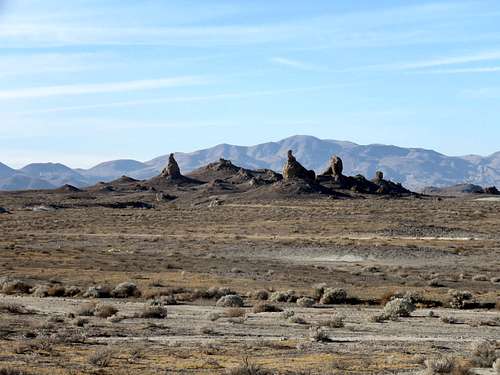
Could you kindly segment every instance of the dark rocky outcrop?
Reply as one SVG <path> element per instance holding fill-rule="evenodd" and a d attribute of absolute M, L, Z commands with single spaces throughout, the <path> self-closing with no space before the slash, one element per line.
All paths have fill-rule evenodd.
<path fill-rule="evenodd" d="M 490 186 L 492 187 L 488 187 L 484 188 L 484 192 L 485 194 L 494 195 L 500 195 L 500 191 L 495 187 L 497 186 Z"/>
<path fill-rule="evenodd" d="M 342 179 L 343 175 L 342 176 L 343 168 L 343 163 L 341 158 L 335 155 L 331 157 L 330 164 L 330 165 L 326 171 L 321 175 L 324 176 L 331 176 L 335 179 L 333 180 L 339 181 Z"/>
<path fill-rule="evenodd" d="M 175 158 L 173 153 L 172 152 L 169 156 L 168 163 L 166 167 L 162 171 L 160 176 L 165 177 L 169 177 L 173 179 L 177 179 L 182 177 L 179 166 Z"/>
<path fill-rule="evenodd" d="M 315 182 L 316 178 L 315 172 L 311 170 L 308 170 L 301 165 L 296 159 L 293 155 L 292 150 L 289 150 L 287 155 L 288 159 L 283 169 L 283 177 L 285 180 L 296 179 L 301 179 L 310 182 Z"/>

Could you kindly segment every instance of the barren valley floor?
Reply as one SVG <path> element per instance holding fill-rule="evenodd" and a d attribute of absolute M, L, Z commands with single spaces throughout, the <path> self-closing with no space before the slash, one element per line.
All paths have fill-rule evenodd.
<path fill-rule="evenodd" d="M 308 198 L 265 200 L 231 200 L 215 205 L 208 202 L 163 202 L 150 209 L 105 207 L 100 205 L 33 209 L 35 205 L 52 200 L 78 202 L 78 194 L 62 193 L 58 196 L 35 193 L 2 193 L 0 204 L 12 213 L 0 215 L 0 281 L 0 368 L 19 369 L 32 374 L 120 374 L 230 373 L 349 374 L 418 373 L 425 368 L 424 360 L 447 355 L 464 366 L 479 367 L 472 348 L 477 340 L 486 339 L 498 347 L 500 335 L 500 201 L 469 198 L 393 198 L 375 197 L 350 199 Z M 381 317 L 388 300 L 406 296 L 417 307 L 409 316 Z M 124 297 L 109 290 L 126 281 L 138 286 Z M 227 294 L 242 296 L 241 301 L 224 299 Z M 491 367 L 475 373 L 493 374 Z M 460 300 L 460 290 L 472 293 Z M 244 372 L 245 366 L 258 372 Z"/>

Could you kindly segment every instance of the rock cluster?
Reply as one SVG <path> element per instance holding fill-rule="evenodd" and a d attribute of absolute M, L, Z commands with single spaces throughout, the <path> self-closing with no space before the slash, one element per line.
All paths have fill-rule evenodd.
<path fill-rule="evenodd" d="M 335 155 L 331 157 L 329 168 L 321 175 L 326 176 L 331 176 L 333 177 L 335 181 L 339 181 L 342 179 L 343 175 L 342 176 L 343 168 L 343 163 L 341 158 Z"/>
<path fill-rule="evenodd" d="M 296 159 L 293 155 L 292 150 L 289 150 L 287 155 L 288 159 L 283 169 L 283 177 L 285 180 L 296 179 L 300 179 L 305 180 L 308 182 L 314 182 L 316 178 L 315 172 L 312 170 L 308 170 L 301 165 Z"/>
<path fill-rule="evenodd" d="M 484 188 L 484 192 L 485 194 L 496 195 L 500 195 L 500 191 L 494 186 L 490 186 L 492 187 L 488 187 Z"/>
<path fill-rule="evenodd" d="M 173 178 L 173 179 L 182 177 L 179 166 L 177 162 L 174 157 L 175 156 L 172 152 L 169 156 L 167 167 L 162 171 L 161 176 L 164 177 L 168 177 Z"/>

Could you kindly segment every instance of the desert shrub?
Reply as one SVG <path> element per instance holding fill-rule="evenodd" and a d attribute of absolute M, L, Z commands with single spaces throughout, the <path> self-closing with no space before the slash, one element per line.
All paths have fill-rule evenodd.
<path fill-rule="evenodd" d="M 406 317 L 410 316 L 412 312 L 416 309 L 415 305 L 407 298 L 395 298 L 387 303 L 384 307 L 383 314 L 388 318 L 393 319 L 399 317 Z"/>
<path fill-rule="evenodd" d="M 324 292 L 327 287 L 327 285 L 323 283 L 321 283 L 313 286 L 313 298 L 316 300 L 320 300 L 323 295 Z"/>
<path fill-rule="evenodd" d="M 472 280 L 475 281 L 488 281 L 488 277 L 485 275 L 476 275 L 472 277 Z"/>
<path fill-rule="evenodd" d="M 108 286 L 98 285 L 97 286 L 93 286 L 88 288 L 84 295 L 84 297 L 89 298 L 109 298 L 111 295 L 111 290 Z"/>
<path fill-rule="evenodd" d="M 311 341 L 320 342 L 330 342 L 331 340 L 325 330 L 319 327 L 311 327 L 309 333 L 309 334 Z"/>
<path fill-rule="evenodd" d="M 220 307 L 243 307 L 244 305 L 243 299 L 239 295 L 233 294 L 229 294 L 231 295 L 226 295 L 221 297 L 217 302 L 216 305 Z"/>
<path fill-rule="evenodd" d="M 258 303 L 260 304 L 256 304 L 253 308 L 253 313 L 274 312 L 282 312 L 283 310 L 279 307 L 271 304 L 265 303 Z"/>
<path fill-rule="evenodd" d="M 47 290 L 47 296 L 50 297 L 62 297 L 66 295 L 66 290 L 64 286 L 58 285 L 51 285 L 53 286 L 49 286 Z"/>
<path fill-rule="evenodd" d="M 23 314 L 27 314 L 32 313 L 24 306 L 19 304 L 13 303 L 0 303 L 0 312 L 2 312 L 19 315 Z"/>
<path fill-rule="evenodd" d="M 224 311 L 224 316 L 233 318 L 238 317 L 244 317 L 246 313 L 245 314 L 245 310 L 241 308 L 229 308 Z"/>
<path fill-rule="evenodd" d="M 2 285 L 1 292 L 8 295 L 19 294 L 26 294 L 30 292 L 31 286 L 27 283 L 21 280 L 17 279 L 8 279 L 4 281 L 3 281 L 1 285 Z"/>
<path fill-rule="evenodd" d="M 457 324 L 458 322 L 456 318 L 451 316 L 443 316 L 439 319 L 444 323 L 449 324 Z"/>
<path fill-rule="evenodd" d="M 382 313 L 378 314 L 371 315 L 369 318 L 369 321 L 375 323 L 382 323 L 387 320 L 387 317 Z"/>
<path fill-rule="evenodd" d="M 301 297 L 303 298 L 299 298 L 296 302 L 298 306 L 307 308 L 311 307 L 315 304 L 315 300 L 311 298 L 307 297 Z"/>
<path fill-rule="evenodd" d="M 111 297 L 116 298 L 117 298 L 140 297 L 141 293 L 136 284 L 135 284 L 131 282 L 125 282 L 118 284 L 111 292 Z"/>
<path fill-rule="evenodd" d="M 48 291 L 49 287 L 45 285 L 36 285 L 36 286 L 30 289 L 30 293 L 35 297 L 39 298 L 43 298 L 48 296 Z"/>
<path fill-rule="evenodd" d="M 284 310 L 280 315 L 281 318 L 287 320 L 285 319 L 289 319 L 295 315 L 295 312 L 292 310 Z"/>
<path fill-rule="evenodd" d="M 273 372 L 272 372 L 257 365 L 249 362 L 249 361 L 246 357 L 243 361 L 243 363 L 236 367 L 231 369 L 226 372 L 227 375 L 273 375 Z"/>
<path fill-rule="evenodd" d="M 303 318 L 299 316 L 295 316 L 295 315 L 288 319 L 291 323 L 298 324 L 307 324 L 306 320 Z"/>
<path fill-rule="evenodd" d="M 268 300 L 269 298 L 269 292 L 266 290 L 257 290 L 253 295 L 253 297 L 257 300 Z"/>
<path fill-rule="evenodd" d="M 76 296 L 81 293 L 81 289 L 79 287 L 75 286 L 69 286 L 71 287 L 67 287 L 65 291 L 65 297 L 72 297 Z"/>
<path fill-rule="evenodd" d="M 275 291 L 277 292 L 273 292 L 269 297 L 269 300 L 273 302 L 287 302 L 289 297 L 289 295 L 285 292 L 279 291 Z"/>
<path fill-rule="evenodd" d="M 473 344 L 472 350 L 472 354 L 471 358 L 472 362 L 475 366 L 484 368 L 488 368 L 492 366 L 496 359 L 496 346 L 494 342 L 489 340 L 482 340 Z"/>
<path fill-rule="evenodd" d="M 229 295 L 237 295 L 237 293 L 231 289 L 226 287 L 212 287 L 208 289 L 196 289 L 193 293 L 193 298 L 196 299 L 202 298 L 203 299 L 219 299 L 222 297 Z"/>
<path fill-rule="evenodd" d="M 211 321 L 217 321 L 221 317 L 219 313 L 212 312 L 212 313 L 207 314 L 207 319 Z"/>
<path fill-rule="evenodd" d="M 320 300 L 320 304 L 338 304 L 345 303 L 347 299 L 347 291 L 341 288 L 328 288 L 326 289 L 325 289 L 323 294 Z"/>
<path fill-rule="evenodd" d="M 471 292 L 467 291 L 453 290 L 449 290 L 448 295 L 450 299 L 450 307 L 457 309 L 462 309 L 466 307 L 468 303 L 474 303 L 474 298 Z"/>
<path fill-rule="evenodd" d="M 321 326 L 323 326 L 331 328 L 343 328 L 345 325 L 345 321 L 344 317 L 340 316 L 333 316 L 333 317 L 327 320 L 320 323 Z"/>
<path fill-rule="evenodd" d="M 160 296 L 150 301 L 150 305 L 155 306 L 173 305 L 177 305 L 177 301 L 174 295 L 166 295 L 164 296 Z"/>
<path fill-rule="evenodd" d="M 31 372 L 30 372 L 23 370 L 18 369 L 9 367 L 0 367 L 0 375 L 35 375 Z"/>
<path fill-rule="evenodd" d="M 90 303 L 86 303 L 82 304 L 75 310 L 75 314 L 78 316 L 93 316 L 95 312 L 96 306 L 96 304 L 91 302 Z"/>
<path fill-rule="evenodd" d="M 105 349 L 101 349 L 96 351 L 91 355 L 89 356 L 88 361 L 91 364 L 98 367 L 108 367 L 110 364 L 112 359 L 113 351 L 107 348 Z"/>
<path fill-rule="evenodd" d="M 437 278 L 435 278 L 428 281 L 428 286 L 433 287 L 440 287 L 444 286 L 441 281 Z"/>
<path fill-rule="evenodd" d="M 138 315 L 139 318 L 163 319 L 167 317 L 167 310 L 165 307 L 161 306 L 146 306 Z"/>
<path fill-rule="evenodd" d="M 104 304 L 100 304 L 96 306 L 94 313 L 94 315 L 100 318 L 108 318 L 114 315 L 118 312 L 118 309 L 111 305 Z"/>
<path fill-rule="evenodd" d="M 436 358 L 430 359 L 425 360 L 426 371 L 426 375 L 445 374 L 450 374 L 454 371 L 456 360 L 450 357 L 440 357 Z"/>
<path fill-rule="evenodd" d="M 78 317 L 74 319 L 72 323 L 74 323 L 72 324 L 78 327 L 82 327 L 89 323 L 88 319 L 87 319 L 80 317 Z"/>

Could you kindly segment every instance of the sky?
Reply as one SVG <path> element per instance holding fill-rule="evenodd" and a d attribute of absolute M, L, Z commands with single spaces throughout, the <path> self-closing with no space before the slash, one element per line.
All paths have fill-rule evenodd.
<path fill-rule="evenodd" d="M 488 154 L 500 151 L 500 2 L 496 0 L 417 0 L 314 0 L 168 0 L 0 0 L 0 162 L 18 168 L 32 162 L 61 162 L 71 167 L 89 167 L 106 160 L 129 158 L 144 161 L 174 151 L 192 151 L 222 143 L 249 145 L 278 140 L 296 134 L 305 134 L 327 139 L 346 140 L 362 144 L 378 143 L 433 149 L 449 155 Z"/>

